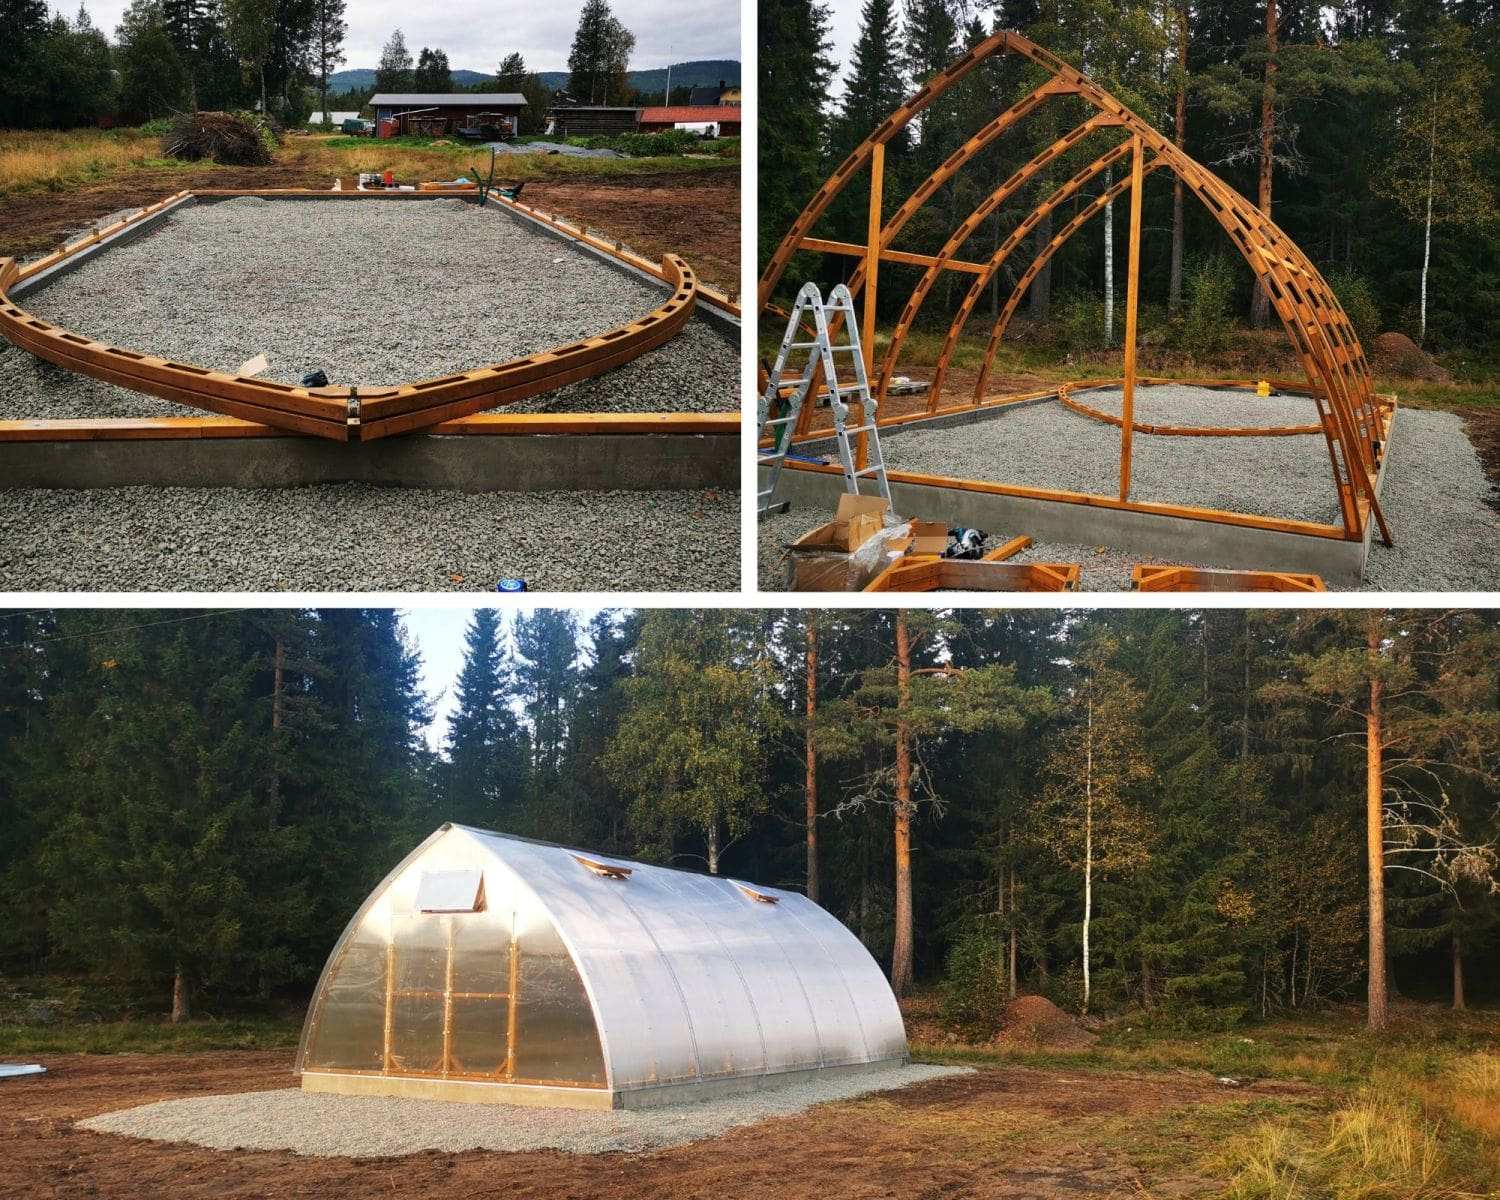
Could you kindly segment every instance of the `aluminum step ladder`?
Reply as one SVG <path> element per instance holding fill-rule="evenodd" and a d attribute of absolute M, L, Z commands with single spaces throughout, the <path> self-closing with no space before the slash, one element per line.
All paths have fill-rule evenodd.
<path fill-rule="evenodd" d="M 773 446 L 761 454 L 759 462 L 771 466 L 766 486 L 758 491 L 758 516 L 783 507 L 772 501 L 798 420 L 819 365 L 829 397 L 847 492 L 861 495 L 860 479 L 874 478 L 879 495 L 890 505 L 891 497 L 876 420 L 876 403 L 870 392 L 853 299 L 846 284 L 836 284 L 825 304 L 816 284 L 809 282 L 798 292 L 778 354 L 758 404 L 758 443 L 772 430 Z M 769 416 L 781 396 L 793 352 L 807 352 L 807 357 L 780 417 Z M 857 469 L 850 437 L 867 434 L 867 467 Z M 847 354 L 852 359 L 854 382 L 841 383 L 834 355 Z M 851 407 L 845 396 L 858 396 L 864 423 L 850 428 L 847 419 Z M 829 313 L 841 319 L 848 342 L 834 343 L 829 330 Z M 812 341 L 798 340 L 809 315 L 815 332 Z"/>

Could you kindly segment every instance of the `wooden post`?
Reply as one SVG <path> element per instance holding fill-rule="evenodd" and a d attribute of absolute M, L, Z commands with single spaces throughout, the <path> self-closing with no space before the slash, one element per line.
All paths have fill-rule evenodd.
<path fill-rule="evenodd" d="M 382 1071 L 388 1073 L 394 1069 L 393 1054 L 394 1001 L 395 979 L 395 945 L 393 935 L 387 943 L 385 961 L 385 982 Z"/>
<path fill-rule="evenodd" d="M 1128 500 L 1130 487 L 1134 395 L 1136 371 L 1136 351 L 1143 180 L 1143 148 L 1140 135 L 1135 133 L 1132 137 L 1130 232 L 1128 264 L 1123 379 L 1123 394 L 1119 494 L 1122 501 Z"/>
<path fill-rule="evenodd" d="M 516 936 L 516 914 L 512 914 L 511 934 L 508 965 L 509 969 L 507 1028 L 507 1054 L 505 1076 L 508 1081 L 515 1079 L 516 1061 L 516 1043 L 518 1019 L 519 948 Z"/>
<path fill-rule="evenodd" d="M 454 926 L 453 917 L 444 918 L 447 926 L 446 933 L 446 958 L 443 1000 L 443 1015 L 441 1075 L 446 1078 L 451 1074 L 452 1066 L 454 1004 L 453 994 L 454 988 Z"/>
<path fill-rule="evenodd" d="M 873 377 L 875 328 L 878 276 L 881 245 L 883 190 L 884 143 L 876 143 L 873 148 L 871 162 L 870 196 L 868 210 L 864 290 L 861 335 L 862 351 L 867 379 Z M 868 464 L 868 437 L 862 432 L 855 439 L 855 469 L 864 469 Z M 856 424 L 865 425 L 867 414 L 861 403 Z M 829 380 L 829 387 L 834 386 L 834 381 Z"/>

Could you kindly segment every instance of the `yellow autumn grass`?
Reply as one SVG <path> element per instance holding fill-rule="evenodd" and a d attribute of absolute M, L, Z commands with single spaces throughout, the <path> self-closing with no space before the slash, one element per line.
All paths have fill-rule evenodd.
<path fill-rule="evenodd" d="M 1235 1200 L 1462 1200 L 1485 1194 L 1472 1189 L 1447 1145 L 1442 1125 L 1424 1116 L 1418 1106 L 1367 1092 L 1333 1112 L 1321 1136 L 1307 1135 L 1281 1123 L 1266 1122 L 1230 1146 L 1224 1163 L 1231 1178 L 1225 1194 Z"/>
<path fill-rule="evenodd" d="M 1457 1061 L 1454 1066 L 1451 1086 L 1436 1087 L 1428 1084 L 1421 1089 L 1424 1099 L 1445 1109 L 1456 1122 L 1466 1127 L 1495 1146 L 1500 1147 L 1500 1054 L 1475 1053 Z"/>
<path fill-rule="evenodd" d="M 143 164 L 158 155 L 156 140 L 130 131 L 75 130 L 71 131 L 48 131 L 0 132 L 0 192 L 37 189 L 57 190 L 104 177 L 119 169 Z"/>

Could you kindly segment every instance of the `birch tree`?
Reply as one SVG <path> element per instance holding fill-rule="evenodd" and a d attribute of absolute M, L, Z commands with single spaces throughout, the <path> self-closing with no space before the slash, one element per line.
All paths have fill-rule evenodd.
<path fill-rule="evenodd" d="M 1397 138 L 1387 170 L 1376 177 L 1376 188 L 1392 200 L 1406 218 L 1422 224 L 1423 244 L 1419 294 L 1418 341 L 1426 341 L 1433 226 L 1468 230 L 1496 219 L 1495 188 L 1483 167 L 1495 144 L 1495 134 L 1483 107 L 1491 78 L 1482 56 L 1470 46 L 1466 29 L 1447 18 L 1435 25 L 1429 50 L 1420 60 L 1397 115 Z"/>
<path fill-rule="evenodd" d="M 1054 748 L 1047 761 L 1044 829 L 1053 850 L 1064 864 L 1081 875 L 1083 889 L 1082 942 L 1083 1013 L 1087 1015 L 1092 993 L 1092 937 L 1096 880 L 1129 874 L 1149 861 L 1150 822 L 1140 802 L 1142 790 L 1154 780 L 1154 772 L 1142 748 L 1139 722 L 1143 697 L 1127 676 L 1107 665 L 1112 648 L 1106 640 L 1090 648 L 1079 661 L 1080 677 L 1070 696 L 1072 720 L 1054 739 Z"/>

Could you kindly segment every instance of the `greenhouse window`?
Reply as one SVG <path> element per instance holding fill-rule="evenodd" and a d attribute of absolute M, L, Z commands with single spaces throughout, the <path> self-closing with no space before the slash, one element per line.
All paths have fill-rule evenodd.
<path fill-rule="evenodd" d="M 478 912 L 484 909 L 483 871 L 476 869 L 426 871 L 422 873 L 417 890 L 416 907 L 420 912 L 437 914 Z"/>

